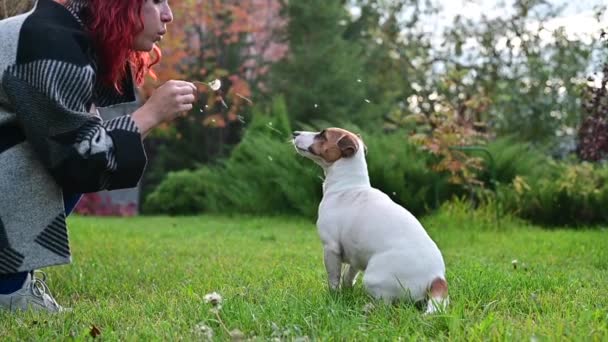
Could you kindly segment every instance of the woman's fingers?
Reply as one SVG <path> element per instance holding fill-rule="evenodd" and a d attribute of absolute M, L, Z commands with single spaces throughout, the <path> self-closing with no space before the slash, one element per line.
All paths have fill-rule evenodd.
<path fill-rule="evenodd" d="M 191 104 L 195 102 L 195 95 L 193 94 L 185 94 L 183 95 L 179 95 L 177 98 L 178 103 L 181 104 Z"/>

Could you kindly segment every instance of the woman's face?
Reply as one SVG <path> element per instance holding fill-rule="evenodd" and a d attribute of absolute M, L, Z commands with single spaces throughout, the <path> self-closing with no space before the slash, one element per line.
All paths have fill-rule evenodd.
<path fill-rule="evenodd" d="M 144 0 L 141 10 L 141 16 L 143 23 L 143 30 L 141 31 L 135 36 L 133 44 L 133 49 L 137 51 L 151 51 L 153 48 L 155 43 L 161 40 L 166 31 L 166 24 L 173 20 L 173 15 L 167 0 Z"/>

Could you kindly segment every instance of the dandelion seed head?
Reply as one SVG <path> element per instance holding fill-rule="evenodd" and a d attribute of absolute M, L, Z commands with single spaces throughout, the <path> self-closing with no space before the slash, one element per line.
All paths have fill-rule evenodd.
<path fill-rule="evenodd" d="M 214 332 L 212 328 L 202 322 L 196 325 L 195 325 L 193 329 L 192 329 L 194 334 L 202 337 L 207 340 L 213 340 L 214 334 Z"/>
<path fill-rule="evenodd" d="M 363 308 L 363 313 L 367 315 L 368 314 L 374 310 L 375 306 L 373 303 L 367 303 Z"/>
<path fill-rule="evenodd" d="M 220 89 L 222 84 L 221 85 L 221 81 L 218 79 L 216 79 L 211 82 L 208 83 L 210 87 L 213 91 L 216 91 Z"/>
<path fill-rule="evenodd" d="M 205 303 L 209 303 L 215 306 L 219 305 L 222 303 L 223 299 L 221 295 L 216 292 L 212 292 L 205 295 L 203 299 L 204 299 Z"/>

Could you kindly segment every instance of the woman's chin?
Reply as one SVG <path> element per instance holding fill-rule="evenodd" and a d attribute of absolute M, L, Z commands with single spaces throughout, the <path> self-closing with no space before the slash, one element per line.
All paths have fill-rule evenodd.
<path fill-rule="evenodd" d="M 155 42 L 149 41 L 151 42 L 139 42 L 135 44 L 133 49 L 136 51 L 143 52 L 148 52 L 152 51 L 155 45 Z"/>

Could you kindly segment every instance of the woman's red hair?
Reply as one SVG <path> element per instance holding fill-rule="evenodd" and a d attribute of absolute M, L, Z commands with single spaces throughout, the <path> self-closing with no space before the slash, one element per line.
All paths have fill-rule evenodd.
<path fill-rule="evenodd" d="M 131 67 L 135 83 L 139 86 L 143 84 L 145 76 L 149 74 L 155 77 L 151 67 L 159 62 L 161 57 L 161 50 L 155 45 L 151 52 L 133 51 L 133 42 L 135 37 L 143 28 L 143 22 L 141 16 L 141 8 L 145 0 L 87 0 L 87 8 L 83 20 L 91 35 L 98 59 L 99 67 L 98 74 L 104 84 L 115 87 L 118 91 L 122 92 L 122 82 L 127 74 L 127 62 Z M 58 0 L 64 4 L 69 0 Z"/>

